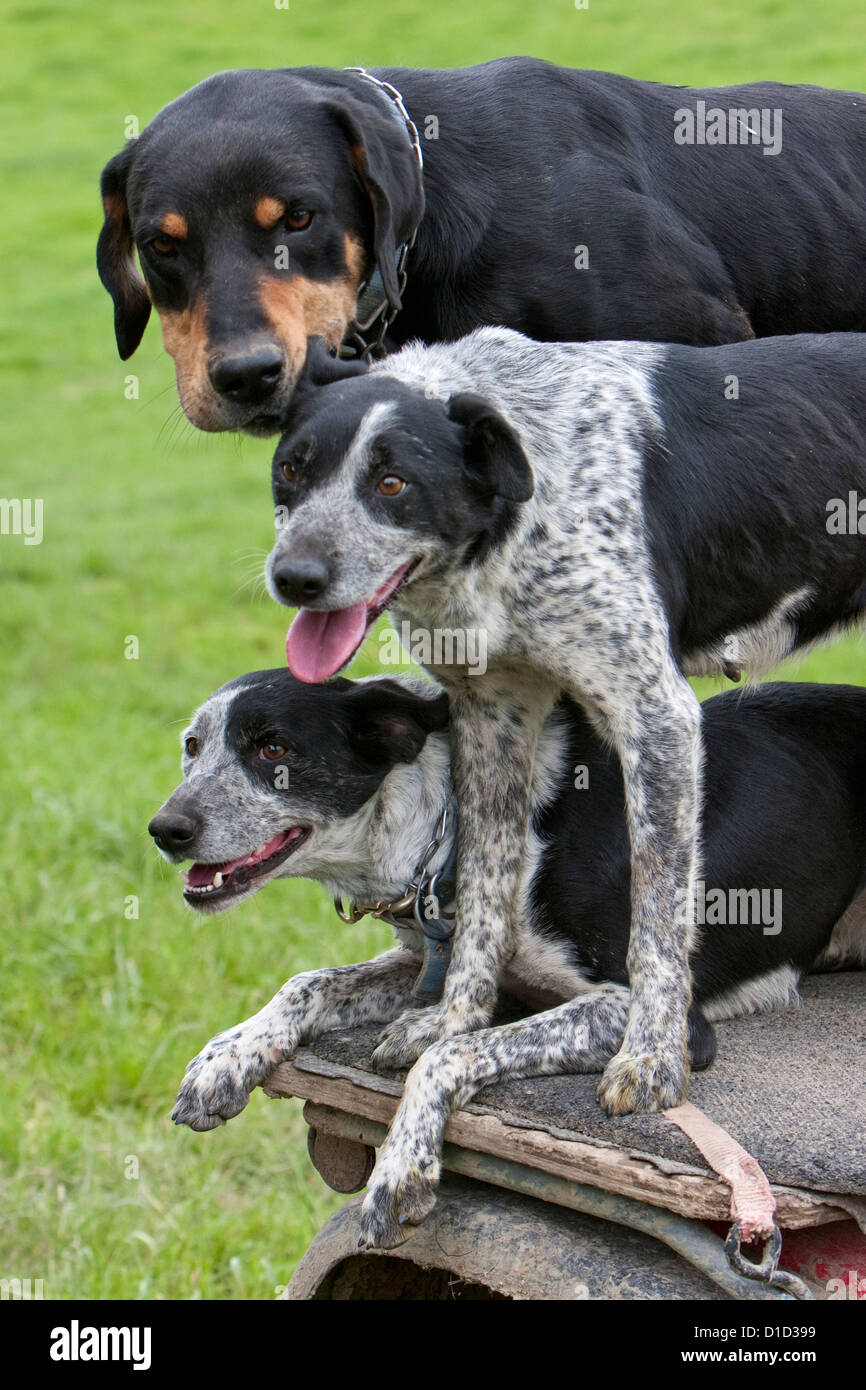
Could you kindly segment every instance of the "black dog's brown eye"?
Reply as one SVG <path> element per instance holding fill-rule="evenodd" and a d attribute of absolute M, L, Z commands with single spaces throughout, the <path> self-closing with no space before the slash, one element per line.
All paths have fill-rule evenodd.
<path fill-rule="evenodd" d="M 289 483 L 293 483 L 297 482 L 300 471 L 300 463 L 296 460 L 288 460 L 281 465 L 281 471 L 284 477 Z"/>
<path fill-rule="evenodd" d="M 301 231 L 306 229 L 311 223 L 313 214 L 309 210 L 301 208 L 292 209 L 286 214 L 285 223 L 288 230 L 295 231 Z"/>
<path fill-rule="evenodd" d="M 149 244 L 160 256 L 166 257 L 175 256 L 177 249 L 176 241 L 171 237 L 159 236 L 152 239 Z"/>
<path fill-rule="evenodd" d="M 406 485 L 404 480 L 395 475 L 387 475 L 380 480 L 378 487 L 378 491 L 386 496 L 395 496 L 402 492 Z"/>
<path fill-rule="evenodd" d="M 271 743 L 269 743 L 259 748 L 259 756 L 263 759 L 270 761 L 276 761 L 285 755 L 286 751 L 285 747 Z"/>
<path fill-rule="evenodd" d="M 198 751 L 198 742 L 197 738 L 191 736 L 186 738 L 184 745 L 185 754 L 189 757 L 195 757 Z"/>

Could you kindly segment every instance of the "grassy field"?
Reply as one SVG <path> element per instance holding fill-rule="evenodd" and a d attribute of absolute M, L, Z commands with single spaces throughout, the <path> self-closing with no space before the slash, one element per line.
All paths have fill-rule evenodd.
<path fill-rule="evenodd" d="M 167 1119 L 184 1064 L 213 1033 L 255 1010 L 288 974 L 320 964 L 360 959 L 388 941 L 377 926 L 339 927 L 325 896 L 310 885 L 279 884 L 234 914 L 199 921 L 183 908 L 176 877 L 155 855 L 144 827 L 177 778 L 177 735 L 184 717 L 210 690 L 243 670 L 280 663 L 285 619 L 250 583 L 269 544 L 268 443 L 198 435 L 177 417 L 171 367 L 152 324 L 138 355 L 124 366 L 114 354 L 110 305 L 94 274 L 98 170 L 121 145 L 127 115 L 144 123 L 170 98 L 218 68 L 315 63 L 458 65 L 515 52 L 693 85 L 764 77 L 866 88 L 862 0 L 734 0 L 679 9 L 666 0 L 594 0 L 581 12 L 568 0 L 476 4 L 398 0 L 363 6 L 344 0 L 293 0 L 287 11 L 266 0 L 154 0 L 145 5 L 68 0 L 62 5 L 7 3 L 2 7 L 2 173 L 7 213 L 0 224 L 3 495 L 44 498 L 44 543 L 0 536 L 3 861 L 3 1090 L 0 1118 L 0 1277 L 43 1278 L 46 1298 L 269 1298 L 285 1282 L 316 1228 L 337 1204 L 308 1163 L 299 1108 L 256 1095 L 243 1117 L 209 1136 L 176 1130 Z M 861 682 L 866 674 L 862 647 L 847 641 L 803 664 L 800 676 Z M 138 400 L 123 393 L 130 372 L 139 379 Z M 124 657 L 130 636 L 138 638 L 138 659 Z M 372 643 L 356 670 L 374 669 Z"/>

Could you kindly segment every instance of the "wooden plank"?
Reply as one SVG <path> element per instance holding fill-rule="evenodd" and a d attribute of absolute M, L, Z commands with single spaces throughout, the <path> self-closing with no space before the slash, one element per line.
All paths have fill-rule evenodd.
<path fill-rule="evenodd" d="M 588 1184 L 696 1219 L 730 1221 L 730 1189 L 716 1177 L 696 1172 L 665 1172 L 650 1162 L 615 1148 L 578 1139 L 564 1140 L 541 1130 L 507 1125 L 492 1115 L 473 1112 L 471 1106 L 450 1116 L 445 1132 L 445 1141 L 459 1148 L 515 1161 L 571 1182 Z M 340 1068 L 316 1058 L 316 1071 L 307 1064 L 281 1063 L 270 1076 L 264 1089 L 270 1097 L 297 1097 L 316 1104 L 316 1128 L 325 1128 L 328 1119 L 321 1106 L 347 1117 L 373 1121 L 388 1127 L 399 1102 L 401 1084 L 351 1068 Z M 849 1218 L 846 1212 L 789 1188 L 774 1186 L 779 1224 L 791 1230 Z M 343 1137 L 360 1139 L 360 1133 L 331 1119 L 332 1131 Z"/>

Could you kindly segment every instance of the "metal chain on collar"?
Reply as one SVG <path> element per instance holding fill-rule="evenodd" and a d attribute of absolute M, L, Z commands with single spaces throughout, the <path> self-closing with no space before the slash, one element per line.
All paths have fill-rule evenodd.
<path fill-rule="evenodd" d="M 348 66 L 344 70 L 358 73 L 384 92 L 392 102 L 404 120 L 412 141 L 413 148 L 420 168 L 423 173 L 424 162 L 419 133 L 417 128 L 404 103 L 402 95 L 398 89 L 386 81 L 376 77 L 360 66 Z"/>
<path fill-rule="evenodd" d="M 447 805 L 442 812 L 433 836 L 424 851 L 415 869 L 413 876 L 403 895 L 396 899 L 366 903 L 353 900 L 346 909 L 341 898 L 334 897 L 334 904 L 337 914 L 343 921 L 352 924 L 367 915 L 377 918 L 404 913 L 411 908 L 421 930 L 435 935 L 436 931 L 432 923 L 420 916 L 421 901 L 425 888 L 432 892 L 440 876 L 441 871 L 429 877 L 426 871 L 428 865 L 445 838 L 449 821 L 449 814 Z"/>
<path fill-rule="evenodd" d="M 339 347 L 338 356 L 342 359 L 358 359 L 369 362 L 383 358 L 386 354 L 384 339 L 398 312 L 389 302 L 377 267 L 359 291 L 356 315 Z M 422 177 L 424 164 L 419 132 L 406 107 L 401 94 L 397 88 L 360 67 L 346 67 L 345 71 L 355 72 L 381 90 L 403 119 Z M 396 250 L 396 271 L 399 293 L 402 298 L 408 280 L 407 265 L 409 254 L 416 242 L 418 229 L 416 226 L 411 237 Z"/>
<path fill-rule="evenodd" d="M 365 295 L 375 299 L 374 308 L 362 319 L 354 318 L 341 343 L 337 354 L 340 359 L 349 360 L 359 359 L 368 362 L 383 359 L 387 353 L 384 343 L 388 330 L 399 312 L 390 304 L 382 287 L 381 296 L 373 287 L 382 283 L 378 267 L 359 293 L 359 305 Z M 406 264 L 417 237 L 417 228 L 410 240 L 402 245 L 398 251 L 396 269 L 399 292 L 401 299 L 408 280 Z M 375 332 L 371 337 L 370 330 L 378 323 Z"/>

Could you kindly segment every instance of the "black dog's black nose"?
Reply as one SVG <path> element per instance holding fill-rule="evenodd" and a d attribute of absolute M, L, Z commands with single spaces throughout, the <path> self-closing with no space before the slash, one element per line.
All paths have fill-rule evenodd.
<path fill-rule="evenodd" d="M 212 385 L 218 393 L 236 403 L 250 405 L 260 404 L 273 394 L 283 373 L 284 357 L 280 347 L 274 343 L 265 343 L 242 351 L 215 356 L 208 365 L 208 374 Z"/>
<path fill-rule="evenodd" d="M 173 812 L 159 812 L 150 822 L 148 830 L 159 848 L 167 853 L 180 854 L 195 839 L 201 824 L 189 816 Z"/>
<path fill-rule="evenodd" d="M 281 559 L 273 568 L 272 575 L 273 584 L 286 602 L 297 606 L 301 606 L 318 597 L 326 590 L 330 581 L 330 572 L 324 560 L 313 556 Z"/>

